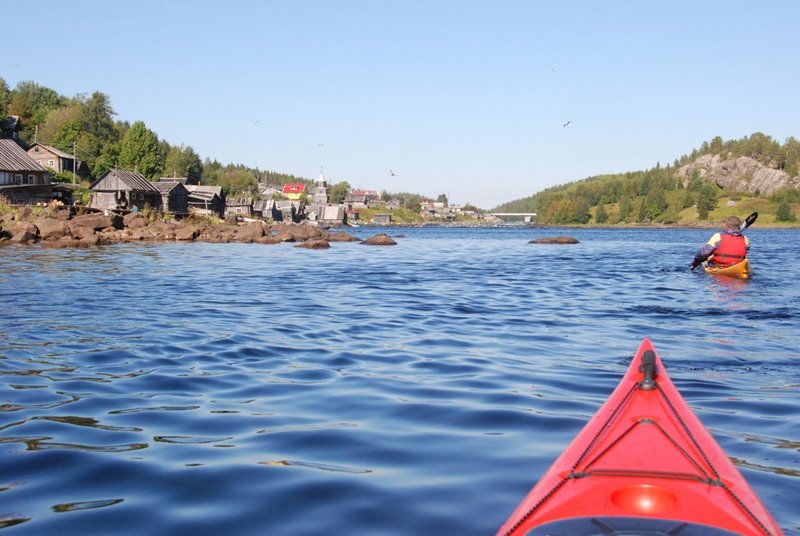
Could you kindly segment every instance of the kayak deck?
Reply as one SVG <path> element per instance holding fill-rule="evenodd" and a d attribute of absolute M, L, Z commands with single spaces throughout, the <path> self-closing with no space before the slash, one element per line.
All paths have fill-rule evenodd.
<path fill-rule="evenodd" d="M 646 530 L 648 534 L 729 534 L 778 535 L 781 530 L 744 478 L 686 403 L 670 380 L 650 341 L 645 338 L 621 382 L 596 414 L 548 470 L 497 533 L 507 535 L 538 534 L 633 534 Z"/>
<path fill-rule="evenodd" d="M 704 267 L 705 272 L 714 275 L 733 277 L 742 279 L 746 279 L 750 278 L 749 260 L 745 258 L 740 262 L 730 266 L 725 267 L 719 266 L 715 266 L 706 264 Z"/>

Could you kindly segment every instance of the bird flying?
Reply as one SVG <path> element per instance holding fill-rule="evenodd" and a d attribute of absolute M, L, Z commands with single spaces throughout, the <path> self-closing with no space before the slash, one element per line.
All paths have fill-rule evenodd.
<path fill-rule="evenodd" d="M 565 122 L 563 125 L 563 127 L 569 127 L 572 123 L 571 119 L 570 121 Z"/>

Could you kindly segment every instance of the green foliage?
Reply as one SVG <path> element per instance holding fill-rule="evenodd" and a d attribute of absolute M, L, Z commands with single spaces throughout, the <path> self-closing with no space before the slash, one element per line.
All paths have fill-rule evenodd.
<path fill-rule="evenodd" d="M 345 181 L 337 183 L 328 188 L 328 195 L 329 203 L 334 204 L 339 204 L 343 202 L 348 193 L 351 188 L 350 184 Z"/>
<path fill-rule="evenodd" d="M 181 147 L 169 146 L 168 145 L 164 162 L 164 172 L 167 176 L 180 177 L 187 177 L 189 184 L 196 184 L 201 180 L 203 172 L 203 165 L 199 155 L 195 152 L 191 146 Z"/>
<path fill-rule="evenodd" d="M 42 124 L 50 111 L 62 105 L 64 99 L 54 90 L 39 85 L 31 81 L 20 81 L 12 92 L 10 101 L 7 107 L 7 114 L 19 116 L 23 127 L 21 134 L 22 139 L 29 144 L 33 143 L 35 135 L 35 127 Z"/>
<path fill-rule="evenodd" d="M 710 212 L 717 208 L 718 200 L 718 191 L 716 187 L 706 183 L 702 186 L 698 192 L 697 203 L 698 214 L 700 219 L 707 220 Z"/>
<path fill-rule="evenodd" d="M 777 207 L 776 216 L 776 221 L 783 222 L 795 222 L 797 218 L 792 208 L 789 203 L 785 202 L 781 202 Z"/>
<path fill-rule="evenodd" d="M 609 216 L 605 209 L 605 205 L 601 203 L 597 207 L 595 214 L 595 219 L 596 223 L 601 224 L 608 222 Z"/>
<path fill-rule="evenodd" d="M 132 125 L 123 138 L 119 153 L 118 166 L 124 169 L 135 170 L 152 181 L 159 177 L 163 169 L 163 164 L 161 154 L 161 149 L 158 138 L 154 132 L 148 129 L 142 121 L 137 121 Z"/>
<path fill-rule="evenodd" d="M 5 80 L 0 76 L 0 119 L 5 118 L 8 113 L 8 105 L 10 104 L 12 96 L 11 92 Z"/>
<path fill-rule="evenodd" d="M 440 203 L 445 203 L 443 204 L 448 205 L 449 204 L 447 195 L 443 193 L 438 195 L 436 201 Z"/>

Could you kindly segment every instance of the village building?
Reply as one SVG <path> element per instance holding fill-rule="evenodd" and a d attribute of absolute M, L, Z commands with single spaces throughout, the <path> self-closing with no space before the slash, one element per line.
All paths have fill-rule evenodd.
<path fill-rule="evenodd" d="M 372 219 L 372 223 L 378 225 L 388 225 L 392 223 L 392 218 L 391 214 L 375 214 Z"/>
<path fill-rule="evenodd" d="M 231 198 L 226 198 L 225 203 L 225 218 L 232 215 L 241 217 L 252 218 L 253 214 L 253 197 L 233 197 Z"/>
<path fill-rule="evenodd" d="M 259 183 L 258 188 L 259 192 L 259 196 L 264 200 L 271 199 L 277 194 L 282 194 L 282 186 Z"/>
<path fill-rule="evenodd" d="M 160 181 L 154 184 L 161 194 L 161 205 L 162 211 L 171 213 L 177 216 L 184 216 L 189 213 L 188 202 L 188 191 L 183 182 L 179 179 L 165 179 L 163 177 Z"/>
<path fill-rule="evenodd" d="M 162 203 L 162 194 L 156 186 L 142 175 L 136 172 L 117 169 L 111 169 L 106 172 L 90 186 L 94 194 L 90 207 L 102 210 L 131 210 L 135 207 L 141 210 L 146 208 L 161 209 Z"/>
<path fill-rule="evenodd" d="M 31 157 L 45 167 L 52 170 L 57 173 L 74 173 L 77 175 L 86 176 L 86 171 L 85 166 L 82 161 L 78 160 L 72 155 L 53 147 L 39 143 L 35 143 L 26 151 Z"/>
<path fill-rule="evenodd" d="M 287 183 L 283 185 L 282 192 L 287 199 L 292 200 L 300 200 L 301 196 L 305 193 L 306 189 L 306 185 L 303 183 Z"/>
<path fill-rule="evenodd" d="M 226 204 L 224 194 L 221 186 L 211 186 L 183 184 L 187 191 L 187 200 L 188 210 L 190 214 L 204 215 L 209 216 L 213 215 L 222 218 L 225 216 Z"/>
<path fill-rule="evenodd" d="M 51 173 L 38 162 L 29 156 L 27 152 L 12 139 L 0 139 L 0 195 L 4 196 L 13 204 L 27 204 L 48 203 L 54 199 L 58 199 L 65 203 L 71 202 L 71 190 L 66 185 L 55 187 L 51 183 Z"/>
<path fill-rule="evenodd" d="M 316 178 L 315 184 L 311 189 L 311 196 L 309 200 L 310 203 L 316 205 L 326 205 L 328 201 L 327 182 L 322 171 L 317 179 Z"/>
<path fill-rule="evenodd" d="M 279 217 L 273 217 L 276 221 L 293 222 L 297 222 L 303 217 L 304 213 L 301 201 L 285 200 L 274 201 L 275 215 Z"/>

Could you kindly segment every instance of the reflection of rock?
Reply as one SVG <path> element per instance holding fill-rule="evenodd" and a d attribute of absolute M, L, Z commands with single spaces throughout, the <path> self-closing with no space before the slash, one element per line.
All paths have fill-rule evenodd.
<path fill-rule="evenodd" d="M 533 240 L 528 243 L 543 244 L 576 244 L 580 242 L 576 239 L 568 236 L 559 236 L 555 237 L 545 237 Z"/>
<path fill-rule="evenodd" d="M 393 245 L 398 245 L 395 241 L 386 234 L 379 234 L 365 240 L 360 243 L 366 245 L 386 246 Z"/>

